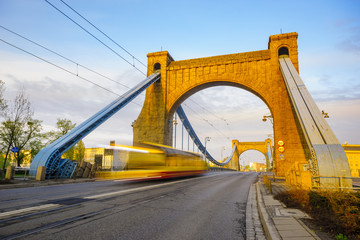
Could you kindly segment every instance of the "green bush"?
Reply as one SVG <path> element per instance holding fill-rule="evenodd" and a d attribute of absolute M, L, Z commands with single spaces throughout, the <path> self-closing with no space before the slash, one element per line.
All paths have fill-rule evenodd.
<path fill-rule="evenodd" d="M 288 207 L 301 209 L 309 214 L 318 224 L 322 226 L 330 232 L 336 235 L 335 239 L 356 239 L 360 240 L 360 192 L 321 191 L 311 191 L 299 189 L 294 189 L 280 193 L 274 197 L 283 202 Z"/>

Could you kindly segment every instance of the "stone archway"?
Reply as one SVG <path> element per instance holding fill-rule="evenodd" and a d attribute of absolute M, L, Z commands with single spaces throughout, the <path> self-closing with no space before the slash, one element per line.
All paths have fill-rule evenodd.
<path fill-rule="evenodd" d="M 287 53 L 298 72 L 297 32 L 270 36 L 267 50 L 233 54 L 203 58 L 175 61 L 167 51 L 148 53 L 148 75 L 152 74 L 155 69 L 161 73 L 161 80 L 149 87 L 146 92 L 146 96 L 142 111 L 133 126 L 134 138 L 134 143 L 141 141 L 148 141 L 172 146 L 172 117 L 179 105 L 190 95 L 207 87 L 225 85 L 239 87 L 253 93 L 264 101 L 271 113 L 273 120 L 274 141 L 283 140 L 286 144 L 286 157 L 279 158 L 280 154 L 276 148 L 274 153 L 275 171 L 277 175 L 285 176 L 287 171 L 294 163 L 307 165 L 307 153 L 302 134 L 298 129 L 289 98 L 279 67 L 279 53 Z M 304 168 L 300 168 L 304 173 L 298 185 L 311 186 L 311 174 Z"/>
<path fill-rule="evenodd" d="M 268 145 L 270 145 L 270 149 L 272 149 L 272 144 L 270 139 L 266 139 L 265 141 L 261 142 L 240 142 L 237 140 L 232 140 L 232 146 L 236 145 L 237 149 L 237 150 L 234 154 L 233 159 L 232 157 L 232 162 L 238 162 L 239 160 L 240 155 L 246 151 L 250 150 L 254 150 L 258 151 L 264 155 L 265 157 L 267 170 L 271 169 L 271 165 L 268 153 Z"/>

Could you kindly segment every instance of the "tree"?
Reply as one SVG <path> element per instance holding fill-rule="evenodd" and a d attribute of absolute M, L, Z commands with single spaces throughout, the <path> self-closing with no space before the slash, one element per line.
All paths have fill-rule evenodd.
<path fill-rule="evenodd" d="M 75 145 L 74 154 L 74 159 L 72 159 L 76 161 L 80 164 L 84 159 L 85 155 L 85 146 L 82 140 L 81 140 Z"/>
<path fill-rule="evenodd" d="M 5 91 L 4 83 L 1 79 L 0 82 L 0 114 L 2 115 L 4 110 L 7 108 L 7 103 L 3 96 L 4 91 Z"/>
<path fill-rule="evenodd" d="M 33 111 L 29 100 L 25 94 L 25 90 L 20 89 L 17 94 L 13 102 L 3 110 L 2 117 L 3 115 L 4 121 L 0 125 L 0 147 L 5 154 L 3 165 L 3 169 L 5 169 L 7 160 L 9 155 L 12 148 L 15 147 L 19 148 L 19 152 L 25 148 L 30 141 L 40 133 L 41 127 L 41 121 L 33 119 Z M 22 153 L 18 153 L 15 157 L 19 166 L 23 157 Z"/>
<path fill-rule="evenodd" d="M 14 145 L 18 150 L 15 154 L 15 158 L 17 162 L 17 166 L 21 166 L 20 165 L 23 161 L 25 155 L 23 150 L 30 149 L 32 150 L 33 143 L 37 141 L 42 141 L 38 139 L 42 137 L 40 132 L 42 127 L 41 125 L 41 121 L 37 120 L 33 120 L 26 123 L 23 127 L 23 129 L 22 134 L 20 134 L 16 137 L 14 141 Z M 34 155 L 36 154 L 32 153 L 30 154 Z"/>
<path fill-rule="evenodd" d="M 71 120 L 65 119 L 57 119 L 56 128 L 58 128 L 54 131 L 49 132 L 47 135 L 50 142 L 52 142 L 56 140 L 66 134 L 73 129 L 76 125 L 76 123 L 72 123 Z M 69 159 L 74 160 L 80 163 L 83 159 L 85 154 L 85 148 L 84 144 L 81 139 L 76 145 L 72 147 L 66 152 L 62 155 L 62 158 L 66 158 Z"/>
<path fill-rule="evenodd" d="M 76 125 L 76 123 L 72 123 L 71 120 L 65 119 L 59 119 L 58 117 L 56 125 L 56 129 L 55 131 L 51 131 L 46 134 L 48 136 L 45 136 L 49 139 L 49 143 L 53 142 L 59 138 L 63 136 L 73 129 Z"/>

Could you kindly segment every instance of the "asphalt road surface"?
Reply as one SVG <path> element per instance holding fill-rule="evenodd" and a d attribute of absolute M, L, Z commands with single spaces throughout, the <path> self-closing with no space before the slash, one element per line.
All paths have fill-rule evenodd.
<path fill-rule="evenodd" d="M 256 181 L 257 177 L 256 173 L 224 172 L 210 173 L 200 177 L 175 179 L 166 181 L 133 182 L 115 181 L 104 181 L 14 189 L 0 190 L 0 239 L 109 239 L 146 239 L 150 240 L 173 239 L 245 239 L 245 209 L 250 185 Z"/>

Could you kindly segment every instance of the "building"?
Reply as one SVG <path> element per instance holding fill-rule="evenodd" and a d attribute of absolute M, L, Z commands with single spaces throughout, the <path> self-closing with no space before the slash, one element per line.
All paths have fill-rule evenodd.
<path fill-rule="evenodd" d="M 349 162 L 349 164 L 352 178 L 353 177 L 360 177 L 360 145 L 357 145 L 349 144 L 346 143 L 342 145 L 343 147 Z"/>
<path fill-rule="evenodd" d="M 114 171 L 123 170 L 126 165 L 128 159 L 129 151 L 127 151 L 125 146 L 117 145 L 116 145 L 114 141 L 111 141 L 109 146 L 103 146 L 96 148 L 86 148 L 85 151 L 85 158 L 84 158 L 86 162 L 89 162 L 98 166 L 103 170 L 109 171 L 114 170 Z"/>
<path fill-rule="evenodd" d="M 250 169 L 251 171 L 260 172 L 265 172 L 266 170 L 266 164 L 255 162 L 250 162 L 249 167 L 250 165 Z"/>
<path fill-rule="evenodd" d="M 21 154 L 25 155 L 24 156 L 21 165 L 20 163 L 20 167 L 22 167 L 26 168 L 30 167 L 31 161 L 31 150 L 21 150 Z M 17 163 L 15 157 L 15 153 L 11 152 L 10 153 L 8 156 L 7 163 L 8 164 L 12 166 L 17 166 Z M 5 158 L 5 154 L 4 153 L 1 157 L 2 162 Z M 2 168 L 2 165 L 1 166 Z"/>

